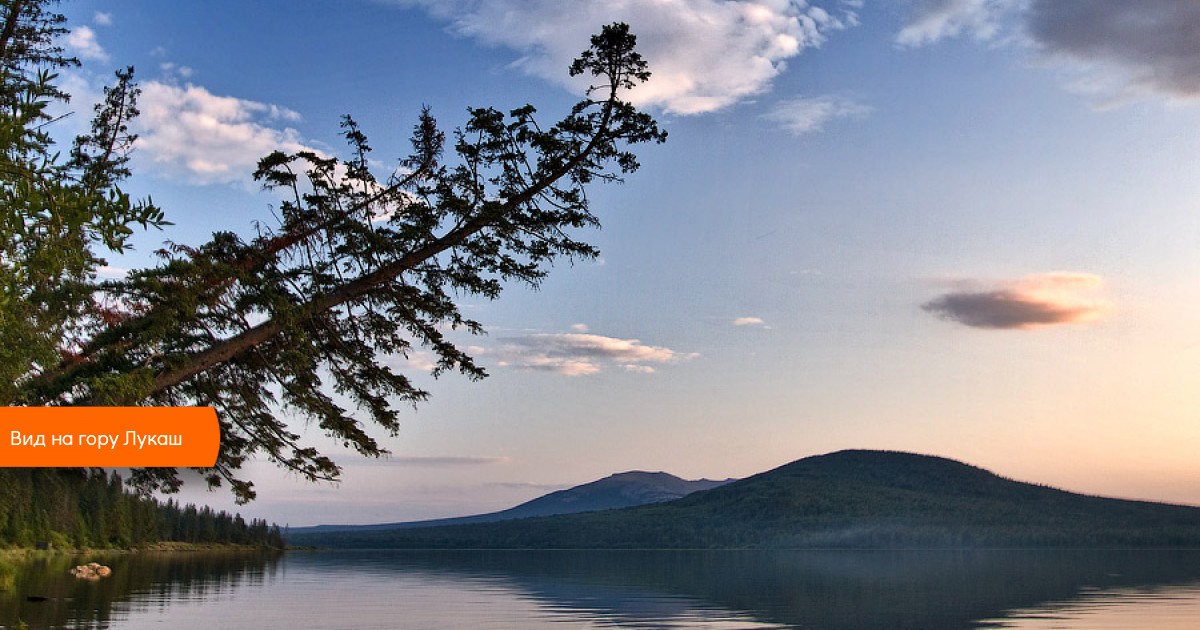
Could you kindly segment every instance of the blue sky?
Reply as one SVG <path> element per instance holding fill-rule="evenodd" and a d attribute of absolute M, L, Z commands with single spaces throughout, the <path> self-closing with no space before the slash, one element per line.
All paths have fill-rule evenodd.
<path fill-rule="evenodd" d="M 253 221 L 270 221 L 273 198 L 249 181 L 255 160 L 276 148 L 339 152 L 338 116 L 352 113 L 370 137 L 382 174 L 406 151 L 408 131 L 425 104 L 448 130 L 463 122 L 465 107 L 534 104 L 551 120 L 580 95 L 564 69 L 600 24 L 629 21 L 655 77 L 632 97 L 670 131 L 668 143 L 639 150 L 643 168 L 622 185 L 595 187 L 590 198 L 605 227 L 588 237 L 603 250 L 600 261 L 558 266 L 539 292 L 512 286 L 497 302 L 466 301 L 466 309 L 490 334 L 464 340 L 493 375 L 479 384 L 450 376 L 424 380 L 434 399 L 405 417 L 390 460 L 364 461 L 346 452 L 341 486 L 310 486 L 256 462 L 250 468 L 261 498 L 241 511 L 292 525 L 432 518 L 500 509 L 549 491 L 629 469 L 665 470 L 689 478 L 745 476 L 806 456 L 844 448 L 899 449 L 954 457 L 1014 477 L 1090 493 L 1200 504 L 1200 385 L 1200 62 L 1200 8 L 1189 3 L 1064 0 L 623 0 L 567 3 L 549 0 L 345 1 L 340 2 L 64 3 L 74 31 L 64 42 L 85 64 L 65 78 L 77 114 L 60 124 L 64 137 L 80 126 L 111 70 L 134 64 L 143 89 L 133 192 L 152 195 L 176 226 L 138 237 L 138 252 L 111 261 L 112 273 L 143 264 L 164 239 L 194 244 L 216 229 L 250 232 Z M 189 491 L 187 497 L 226 505 L 225 495 Z M 422 372 L 421 355 L 407 369 Z"/>

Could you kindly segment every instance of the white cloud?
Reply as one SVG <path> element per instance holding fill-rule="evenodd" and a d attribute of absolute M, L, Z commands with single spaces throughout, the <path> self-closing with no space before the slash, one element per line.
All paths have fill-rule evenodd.
<path fill-rule="evenodd" d="M 765 324 L 764 320 L 758 317 L 738 317 L 733 320 L 733 325 L 738 326 L 764 326 Z"/>
<path fill-rule="evenodd" d="M 588 325 L 583 323 L 576 323 L 571 326 L 571 330 L 581 333 L 588 333 L 589 329 Z"/>
<path fill-rule="evenodd" d="M 64 138 L 69 138 L 89 132 L 93 106 L 103 98 L 102 82 L 93 80 L 81 67 L 76 69 L 65 69 L 61 72 L 58 84 L 63 91 L 71 96 L 71 100 L 67 103 L 52 102 L 48 108 L 50 116 L 59 120 L 55 125 L 57 134 Z"/>
<path fill-rule="evenodd" d="M 785 69 L 786 61 L 808 48 L 820 46 L 830 33 L 857 24 L 857 2 L 824 3 L 836 7 L 835 14 L 806 0 L 628 0 L 613 2 L 563 2 L 559 0 L 392 0 L 398 4 L 422 6 L 431 14 L 450 23 L 453 31 L 488 44 L 513 48 L 523 55 L 513 64 L 531 74 L 578 89 L 586 87 L 586 78 L 569 79 L 566 69 L 602 25 L 617 21 L 629 23 L 653 75 L 648 83 L 638 87 L 628 98 L 637 105 L 659 107 L 669 113 L 698 114 L 718 110 L 768 90 L 772 79 Z"/>
<path fill-rule="evenodd" d="M 911 18 L 894 39 L 899 46 L 917 47 L 966 33 L 981 41 L 991 40 L 999 33 L 1002 13 L 1016 4 L 1015 0 L 921 0 L 917 5 Z"/>
<path fill-rule="evenodd" d="M 99 277 L 106 278 L 122 278 L 128 275 L 130 271 L 128 268 L 119 267 L 107 265 L 102 265 L 97 268 L 96 272 Z"/>
<path fill-rule="evenodd" d="M 382 359 L 388 366 L 401 371 L 407 371 L 412 370 L 424 372 L 432 372 L 437 366 L 437 355 L 431 351 L 421 350 L 410 351 L 407 357 L 397 354 L 387 355 Z"/>
<path fill-rule="evenodd" d="M 829 121 L 845 118 L 860 118 L 870 113 L 873 109 L 847 97 L 827 95 L 816 97 L 801 97 L 780 102 L 767 113 L 762 116 L 765 120 L 776 123 L 794 135 L 821 132 Z"/>
<path fill-rule="evenodd" d="M 626 364 L 621 366 L 625 371 L 637 373 L 650 374 L 657 372 L 655 368 L 651 366 L 632 364 Z"/>
<path fill-rule="evenodd" d="M 67 34 L 65 38 L 65 44 L 68 51 L 85 60 L 108 61 L 109 56 L 96 39 L 95 31 L 87 26 L 79 26 Z"/>
<path fill-rule="evenodd" d="M 111 14 L 98 11 L 95 11 L 93 19 L 93 23 L 99 26 L 110 26 L 113 22 Z"/>
<path fill-rule="evenodd" d="M 173 62 L 163 62 L 158 65 L 165 75 L 169 77 L 176 75 L 181 78 L 186 79 L 191 77 L 193 73 L 193 69 L 187 66 L 177 64 Z"/>
<path fill-rule="evenodd" d="M 214 95 L 205 88 L 189 84 L 183 87 L 156 81 L 143 83 L 139 107 L 142 115 L 135 121 L 140 135 L 136 148 L 157 168 L 167 174 L 198 184 L 248 182 L 259 158 L 275 150 L 293 152 L 307 148 L 296 130 L 281 126 L 279 122 L 298 120 L 299 114 L 283 107 L 227 96 Z"/>
<path fill-rule="evenodd" d="M 665 365 L 696 358 L 698 354 L 678 352 L 665 347 L 644 345 L 639 339 L 623 339 L 583 333 L 557 333 L 553 334 L 536 334 L 502 340 L 502 345 L 480 354 L 495 357 L 499 366 L 538 371 L 546 371 L 569 376 L 585 376 L 598 373 L 610 366 L 637 373 L 653 373 L 656 365 Z"/>

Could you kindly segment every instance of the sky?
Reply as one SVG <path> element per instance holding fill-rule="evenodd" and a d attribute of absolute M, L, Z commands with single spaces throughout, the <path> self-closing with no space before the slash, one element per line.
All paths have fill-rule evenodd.
<path fill-rule="evenodd" d="M 162 242 L 199 243 L 217 229 L 250 234 L 279 201 L 249 178 L 258 158 L 276 149 L 343 152 L 338 117 L 351 113 L 370 138 L 381 174 L 394 167 L 423 104 L 448 131 L 464 123 L 468 106 L 537 106 L 545 121 L 561 116 L 582 93 L 565 69 L 603 23 L 629 22 L 654 76 L 628 97 L 671 134 L 665 144 L 638 148 L 642 169 L 618 185 L 596 185 L 588 194 L 604 228 L 586 235 L 602 252 L 598 260 L 557 265 L 539 291 L 512 285 L 495 301 L 464 297 L 463 311 L 486 326 L 487 335 L 460 338 L 492 375 L 480 383 L 452 375 L 428 378 L 428 353 L 399 366 L 430 391 L 432 400 L 404 413 L 398 437 L 376 431 L 392 456 L 365 460 L 311 430 L 304 434 L 345 467 L 341 484 L 308 484 L 261 461 L 246 466 L 260 497 L 246 507 L 191 483 L 182 496 L 292 526 L 417 520 L 500 510 L 548 492 L 628 470 L 662 470 L 686 478 L 741 478 L 811 455 L 851 448 L 893 449 L 950 457 L 1014 478 L 1086 493 L 1200 505 L 1200 43 L 1200 5 L 1172 0 L 579 0 L 409 0 L 144 2 L 79 0 L 62 4 L 72 30 L 62 43 L 84 63 L 61 77 L 75 114 L 56 124 L 62 138 L 81 130 L 112 71 L 133 64 L 142 89 L 130 193 L 154 198 L 175 226 L 137 236 L 135 252 L 109 260 L 108 274 L 146 265 Z"/>

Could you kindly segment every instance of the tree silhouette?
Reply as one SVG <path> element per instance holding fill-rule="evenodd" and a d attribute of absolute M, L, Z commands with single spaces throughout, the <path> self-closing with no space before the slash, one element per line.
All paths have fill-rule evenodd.
<path fill-rule="evenodd" d="M 471 108 L 465 125 L 453 133 L 452 160 L 444 159 L 447 139 L 428 109 L 421 112 L 412 135 L 412 153 L 389 178 L 377 178 L 368 167 L 371 148 L 365 135 L 349 115 L 341 123 L 351 156 L 343 160 L 309 151 L 272 153 L 259 162 L 254 178 L 284 195 L 276 227 L 261 227 L 252 239 L 225 230 L 200 246 L 171 244 L 160 250 L 161 263 L 118 280 L 88 283 L 99 261 L 90 247 L 115 239 L 84 238 L 78 246 L 88 257 L 72 278 L 86 297 L 42 337 L 58 335 L 57 360 L 24 357 L 4 403 L 47 405 L 191 405 L 216 407 L 223 442 L 215 468 L 203 471 L 210 486 L 228 483 L 240 502 L 254 498 L 253 486 L 236 472 L 256 452 L 310 480 L 335 480 L 340 469 L 329 457 L 306 445 L 282 417 L 282 410 L 312 420 L 322 431 L 365 456 L 387 453 L 366 429 L 373 423 L 394 435 L 399 428 L 397 405 L 417 404 L 429 395 L 384 359 L 424 349 L 436 355 L 435 376 L 454 371 L 476 380 L 487 373 L 445 334 L 447 328 L 479 333 L 482 325 L 465 317 L 456 301 L 465 296 L 498 297 L 507 282 L 538 286 L 555 259 L 586 259 L 599 253 L 576 232 L 600 224 L 588 205 L 587 185 L 618 180 L 639 167 L 631 145 L 666 140 L 654 120 L 623 99 L 627 91 L 650 77 L 626 24 L 606 25 L 568 70 L 594 83 L 561 120 L 546 128 L 535 121 L 535 107 L 527 105 L 505 113 L 492 108 Z M 98 106 L 92 132 L 80 138 L 57 179 L 118 207 L 96 224 L 121 236 L 131 223 L 161 225 L 163 217 L 150 203 L 134 204 L 115 187 L 128 173 L 125 159 L 134 142 L 127 126 L 139 96 L 129 68 Z M 175 468 L 134 469 L 131 481 L 142 490 L 177 490 L 181 480 Z M 18 341 L 5 330 L 4 347 Z M 17 304 L 33 299 L 17 290 Z M 64 290 L 65 284 L 49 282 L 52 291 Z"/>

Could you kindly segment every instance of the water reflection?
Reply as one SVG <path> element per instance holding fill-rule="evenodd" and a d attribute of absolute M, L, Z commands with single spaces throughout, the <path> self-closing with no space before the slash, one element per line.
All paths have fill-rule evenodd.
<path fill-rule="evenodd" d="M 97 583 L 77 582 L 65 572 L 75 559 L 65 557 L 23 567 L 16 588 L 0 594 L 0 626 L 13 627 L 20 618 L 32 628 L 343 628 L 552 628 L 573 627 L 754 629 L 759 628 L 873 629 L 1052 628 L 1192 628 L 1200 614 L 1200 552 L 1164 551 L 956 551 L 700 552 L 675 551 L 353 552 L 291 553 L 283 557 L 193 554 L 115 556 L 101 561 L 114 567 L 114 577 Z M 45 603 L 25 600 L 31 593 L 47 597 Z"/>
<path fill-rule="evenodd" d="M 0 628 L 17 628 L 21 622 L 32 628 L 74 628 L 96 630 L 118 627 L 132 614 L 171 602 L 191 600 L 215 601 L 244 587 L 259 584 L 276 570 L 280 554 L 222 551 L 182 553 L 93 554 L 75 557 L 59 554 L 16 562 L 17 573 L 12 588 L 0 591 Z M 112 575 L 95 582 L 77 579 L 68 572 L 71 567 L 93 560 L 112 567 Z"/>
<path fill-rule="evenodd" d="M 1156 630 L 1194 630 L 1200 623 L 1200 582 L 1188 585 L 1152 588 L 1106 590 L 1094 589 L 1085 592 L 1076 600 L 1049 603 L 1039 607 L 1010 611 L 1005 618 L 985 621 L 981 626 L 989 628 L 1014 628 L 1024 630 L 1120 630 L 1152 628 Z"/>
<path fill-rule="evenodd" d="M 840 629 L 955 629 L 979 627 L 1010 612 L 1049 602 L 1075 600 L 1081 593 L 1130 587 L 1200 583 L 1200 552 L 983 551 L 955 552 L 878 551 L 722 552 L 435 552 L 370 556 L 361 560 L 356 571 L 379 572 L 380 580 L 393 571 L 419 571 L 452 580 L 455 575 L 508 580 L 512 587 L 548 610 L 569 611 L 624 627 L 690 627 L 655 625 L 709 611 L 714 617 L 751 619 L 773 627 Z M 321 564 L 322 557 L 305 560 Z M 327 558 L 336 565 L 337 555 Z"/>

